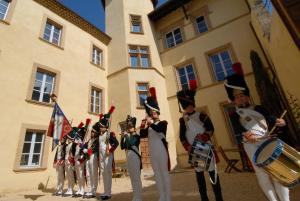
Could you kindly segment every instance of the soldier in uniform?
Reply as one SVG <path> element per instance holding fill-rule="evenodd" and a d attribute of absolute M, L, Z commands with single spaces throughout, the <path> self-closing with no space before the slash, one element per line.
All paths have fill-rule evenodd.
<path fill-rule="evenodd" d="M 237 69 L 235 74 L 227 77 L 224 83 L 229 99 L 236 105 L 236 112 L 231 115 L 231 121 L 236 135 L 240 135 L 243 136 L 244 142 L 244 148 L 249 158 L 252 159 L 255 152 L 261 144 L 268 139 L 259 139 L 264 136 L 268 133 L 268 129 L 272 126 L 275 125 L 279 127 L 284 127 L 286 123 L 284 119 L 279 119 L 269 114 L 269 112 L 263 107 L 259 105 L 252 105 L 250 102 L 249 94 L 249 89 L 246 83 L 244 78 L 242 69 Z M 289 201 L 289 189 L 281 184 L 277 181 L 270 177 L 263 169 L 258 167 L 252 163 L 257 177 L 258 182 L 261 188 L 269 201 Z"/>
<path fill-rule="evenodd" d="M 86 119 L 86 122 L 84 127 L 80 127 L 77 133 L 77 135 L 75 139 L 76 146 L 75 151 L 75 158 L 74 156 L 75 162 L 75 168 L 77 180 L 78 187 L 78 191 L 74 194 L 74 197 L 82 197 L 84 194 L 85 180 L 84 167 L 85 159 L 86 159 L 85 155 L 83 151 L 84 145 L 84 138 L 87 132 L 88 127 L 91 120 L 92 119 Z"/>
<path fill-rule="evenodd" d="M 64 179 L 65 178 L 64 171 L 65 155 L 66 137 L 60 141 L 58 146 L 57 147 L 57 148 L 54 160 L 53 165 L 56 169 L 57 180 L 56 191 L 53 195 L 58 196 L 63 195 Z"/>
<path fill-rule="evenodd" d="M 142 165 L 141 161 L 141 157 L 139 151 L 140 137 L 136 132 L 136 118 L 129 115 L 128 114 L 126 121 L 126 131 L 121 133 L 121 149 L 126 151 L 127 166 L 132 186 L 133 190 L 133 197 L 132 201 L 142 201 L 142 192 L 141 171 Z"/>
<path fill-rule="evenodd" d="M 114 163 L 114 152 L 116 148 L 117 148 L 119 144 L 118 140 L 117 140 L 114 132 L 110 132 L 109 127 L 110 129 L 110 119 L 112 114 L 114 110 L 114 106 L 112 106 L 107 114 L 103 115 L 100 116 L 100 121 L 96 123 L 97 130 L 99 131 L 99 172 L 100 170 L 99 176 L 102 173 L 103 182 L 104 186 L 104 191 L 101 196 L 102 201 L 103 200 L 107 200 L 111 198 L 112 175 L 112 174 Z"/>
<path fill-rule="evenodd" d="M 142 124 L 140 132 L 140 137 L 148 137 L 149 141 L 149 147 L 150 159 L 154 173 L 156 183 L 160 196 L 160 201 L 172 201 L 171 194 L 171 185 L 169 173 L 170 167 L 170 162 L 166 138 L 167 127 L 168 121 L 164 121 L 159 120 L 160 110 L 156 97 L 155 89 L 153 87 L 149 89 L 151 96 L 147 97 L 147 99 L 144 104 L 146 111 L 148 115 Z"/>
<path fill-rule="evenodd" d="M 73 127 L 72 131 L 67 135 L 67 141 L 65 159 L 65 170 L 68 182 L 68 188 L 66 192 L 65 191 L 64 196 L 72 196 L 74 193 L 75 177 L 75 159 L 74 161 L 75 149 L 76 145 L 74 142 L 75 137 L 79 128 L 77 127 Z M 82 125 L 80 124 L 79 126 L 81 127 Z"/>
<path fill-rule="evenodd" d="M 184 111 L 183 117 L 179 118 L 180 128 L 180 140 L 183 146 L 188 153 L 190 153 L 192 149 L 192 145 L 195 139 L 198 139 L 206 143 L 211 143 L 210 139 L 214 131 L 214 127 L 208 115 L 203 112 L 199 112 L 195 111 L 195 101 L 194 97 L 196 93 L 197 84 L 195 80 L 190 80 L 190 89 L 184 89 L 178 92 L 177 93 L 177 98 L 180 104 Z M 216 163 L 218 159 L 216 154 L 214 151 L 214 156 L 209 165 L 208 173 L 209 173 L 212 186 L 215 196 L 216 201 L 223 201 L 219 177 L 216 172 Z M 199 190 L 202 201 L 208 201 L 205 177 L 204 174 L 204 170 L 198 167 L 195 167 L 195 171 Z"/>
<path fill-rule="evenodd" d="M 98 167 L 99 147 L 99 139 L 98 141 L 99 134 L 99 130 L 97 122 L 92 128 L 91 133 L 91 138 L 86 142 L 84 146 L 83 151 L 85 153 L 86 163 L 85 161 L 86 167 L 86 172 L 87 186 L 88 190 L 87 191 L 84 195 L 83 197 L 86 198 L 95 198 L 98 184 Z"/>

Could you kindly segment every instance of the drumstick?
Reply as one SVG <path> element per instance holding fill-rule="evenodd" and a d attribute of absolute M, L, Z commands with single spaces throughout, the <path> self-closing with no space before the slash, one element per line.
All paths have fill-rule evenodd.
<path fill-rule="evenodd" d="M 266 135 L 269 136 L 270 136 L 274 131 L 277 127 L 278 126 L 274 125 L 270 132 Z M 286 114 L 287 112 L 287 110 L 284 110 L 284 111 L 280 117 L 281 120 Z"/>

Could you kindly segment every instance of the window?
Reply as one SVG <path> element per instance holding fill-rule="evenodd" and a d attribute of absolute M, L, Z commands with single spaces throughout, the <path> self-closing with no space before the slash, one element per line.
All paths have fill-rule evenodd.
<path fill-rule="evenodd" d="M 10 0 L 0 0 L 0 18 L 1 20 L 5 20 L 7 16 L 10 5 Z"/>
<path fill-rule="evenodd" d="M 138 83 L 137 86 L 138 102 L 138 107 L 144 107 L 144 103 L 147 98 L 148 94 L 149 87 L 148 83 Z"/>
<path fill-rule="evenodd" d="M 90 112 L 97 114 L 101 113 L 102 111 L 102 90 L 100 89 L 98 89 L 94 87 L 92 87 L 90 97 L 91 98 L 90 101 Z"/>
<path fill-rule="evenodd" d="M 41 165 L 41 159 L 43 147 L 44 139 L 44 132 L 38 131 L 31 131 L 27 130 L 25 136 L 25 138 L 22 152 L 20 164 L 21 167 L 40 167 Z"/>
<path fill-rule="evenodd" d="M 232 68 L 232 64 L 233 62 L 232 57 L 229 50 L 225 50 L 209 55 L 209 59 L 213 68 L 214 73 L 217 81 L 221 81 L 225 79 L 225 77 L 233 74 L 234 72 Z"/>
<path fill-rule="evenodd" d="M 208 26 L 204 16 L 200 16 L 196 18 L 197 29 L 199 33 L 203 33 L 208 31 Z"/>
<path fill-rule="evenodd" d="M 192 80 L 197 80 L 196 77 L 196 75 L 192 64 L 187 64 L 189 65 L 185 65 L 181 67 L 178 67 L 177 69 L 178 79 L 180 83 L 181 89 L 189 89 L 189 81 Z"/>
<path fill-rule="evenodd" d="M 53 23 L 49 20 L 47 20 L 44 31 L 43 35 L 43 39 L 47 41 L 56 45 L 60 46 L 62 27 Z"/>
<path fill-rule="evenodd" d="M 131 67 L 143 67 L 145 68 L 150 67 L 150 59 L 149 48 L 144 46 L 129 46 L 129 50 L 130 64 Z"/>
<path fill-rule="evenodd" d="M 169 32 L 165 35 L 166 39 L 166 47 L 169 48 L 173 47 L 183 42 L 183 40 L 180 28 L 175 28 L 174 30 Z"/>
<path fill-rule="evenodd" d="M 142 26 L 141 16 L 131 15 L 130 14 L 131 26 L 131 32 L 134 33 L 143 33 Z"/>
<path fill-rule="evenodd" d="M 92 53 L 92 63 L 96 65 L 101 66 L 102 64 L 102 50 L 95 46 L 93 46 Z"/>
<path fill-rule="evenodd" d="M 50 96 L 53 92 L 54 91 L 55 79 L 55 75 L 51 74 L 52 73 L 45 72 L 39 69 L 36 71 L 34 84 L 32 93 L 31 100 L 40 102 L 49 103 L 51 102 Z"/>

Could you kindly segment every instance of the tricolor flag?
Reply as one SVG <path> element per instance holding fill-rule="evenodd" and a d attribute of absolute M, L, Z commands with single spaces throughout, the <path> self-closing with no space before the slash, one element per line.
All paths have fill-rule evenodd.
<path fill-rule="evenodd" d="M 53 112 L 51 117 L 50 124 L 49 124 L 47 136 L 52 137 L 53 137 L 52 149 L 53 151 L 58 144 L 61 139 L 71 131 L 72 131 L 72 128 L 69 122 L 60 108 L 57 103 L 55 103 Z"/>

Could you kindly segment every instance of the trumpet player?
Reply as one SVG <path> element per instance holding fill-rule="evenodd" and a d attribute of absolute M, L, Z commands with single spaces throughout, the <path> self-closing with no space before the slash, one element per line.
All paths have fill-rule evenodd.
<path fill-rule="evenodd" d="M 114 132 L 110 132 L 109 127 L 110 129 L 110 121 L 111 115 L 114 109 L 112 106 L 108 113 L 104 115 L 100 115 L 100 120 L 101 121 L 97 122 L 97 127 L 100 133 L 99 134 L 99 166 L 100 176 L 102 172 L 102 175 L 104 187 L 104 192 L 101 196 L 102 201 L 103 200 L 107 200 L 111 198 L 112 175 L 112 170 L 114 162 L 114 155 L 113 155 L 115 150 L 118 146 L 119 144 L 118 140 L 117 140 Z"/>
<path fill-rule="evenodd" d="M 148 137 L 149 141 L 149 147 L 150 159 L 154 173 L 157 188 L 158 188 L 160 199 L 159 197 L 159 201 L 172 201 L 171 192 L 171 185 L 169 173 L 170 167 L 170 162 L 167 143 L 166 139 L 167 127 L 168 121 L 162 121 L 159 119 L 160 111 L 156 98 L 155 88 L 150 88 L 149 90 L 151 94 L 147 99 L 144 104 L 145 104 L 145 108 L 148 115 L 145 122 L 144 120 L 143 124 L 146 123 L 146 125 L 142 125 L 141 127 L 140 134 L 141 137 Z"/>
<path fill-rule="evenodd" d="M 142 201 L 142 191 L 141 172 L 142 165 L 141 160 L 141 156 L 139 152 L 140 137 L 136 132 L 135 128 L 136 124 L 136 118 L 129 115 L 128 114 L 126 121 L 126 131 L 121 133 L 121 149 L 126 151 L 127 166 L 129 174 L 133 191 L 133 197 L 132 201 Z"/>
<path fill-rule="evenodd" d="M 249 89 L 244 79 L 240 63 L 233 64 L 233 69 L 238 73 L 227 77 L 224 83 L 229 99 L 236 105 L 236 112 L 231 115 L 231 121 L 236 135 L 242 135 L 244 139 L 244 147 L 247 154 L 250 159 L 252 159 L 255 153 L 258 148 L 265 140 L 258 140 L 267 135 L 270 126 L 275 125 L 279 127 L 285 126 L 285 122 L 284 119 L 279 119 L 275 117 L 270 115 L 268 111 L 264 107 L 257 105 L 251 105 L 249 97 Z M 259 185 L 269 201 L 289 201 L 289 189 L 281 184 L 277 181 L 270 177 L 262 168 L 258 167 L 252 162 L 257 178 Z"/>

